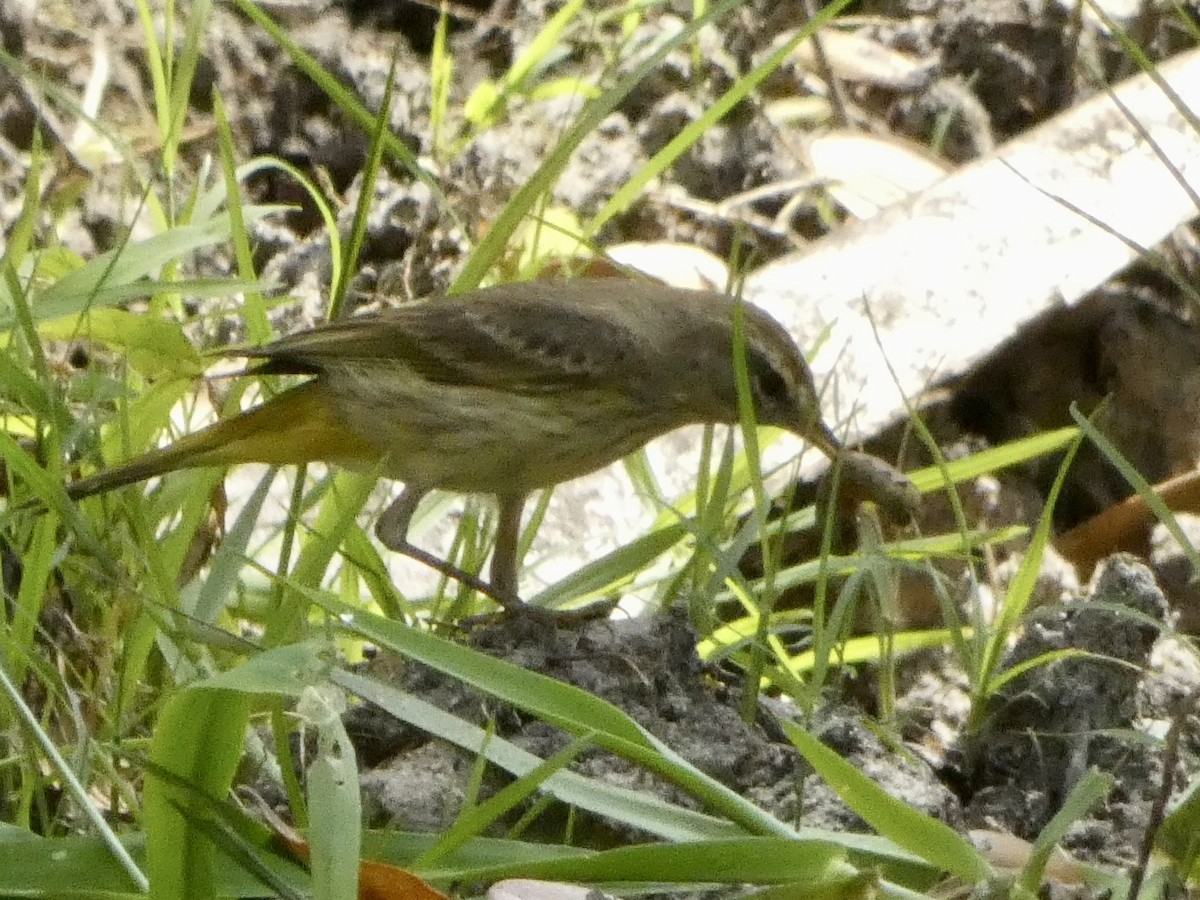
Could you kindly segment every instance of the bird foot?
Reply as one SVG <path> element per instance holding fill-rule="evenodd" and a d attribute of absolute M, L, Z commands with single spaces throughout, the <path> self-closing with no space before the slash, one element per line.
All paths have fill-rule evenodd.
<path fill-rule="evenodd" d="M 490 598 L 502 607 L 505 611 L 522 609 L 526 605 L 514 594 L 503 591 L 487 581 L 441 558 L 406 541 L 400 541 L 388 546 L 390 549 L 425 565 L 448 578 L 456 581 Z"/>
<path fill-rule="evenodd" d="M 594 620 L 607 618 L 617 606 L 618 600 L 602 600 L 577 609 L 565 610 L 553 610 L 524 603 L 512 590 L 505 590 L 445 560 L 406 541 L 402 541 L 389 548 L 433 569 L 446 577 L 457 581 L 496 602 L 502 609 L 497 613 L 488 613 L 467 618 L 461 624 L 468 629 L 497 619 L 513 621 L 522 620 L 544 627 L 572 629 Z"/>

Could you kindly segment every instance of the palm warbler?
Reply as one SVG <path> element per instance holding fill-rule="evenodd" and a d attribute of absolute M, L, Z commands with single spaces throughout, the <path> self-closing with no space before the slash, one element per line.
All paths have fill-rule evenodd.
<path fill-rule="evenodd" d="M 312 378 L 260 405 L 129 462 L 67 486 L 71 498 L 87 497 L 179 469 L 253 462 L 282 465 L 322 461 L 403 481 L 404 491 L 377 522 L 377 535 L 386 547 L 409 553 L 406 530 L 420 498 L 432 489 L 495 495 L 499 502 L 498 528 L 490 573 L 492 592 L 507 608 L 517 601 L 517 549 L 522 508 L 528 494 L 595 470 L 633 452 L 654 437 L 689 423 L 735 423 L 740 420 L 734 358 L 735 300 L 720 293 L 674 289 L 655 284 L 613 279 L 510 284 L 328 324 L 235 355 L 262 360 L 243 374 L 293 374 Z M 746 304 L 742 316 L 746 370 L 757 422 L 793 431 L 832 457 L 840 451 L 839 443 L 821 420 L 812 375 L 786 330 L 761 310 Z"/>

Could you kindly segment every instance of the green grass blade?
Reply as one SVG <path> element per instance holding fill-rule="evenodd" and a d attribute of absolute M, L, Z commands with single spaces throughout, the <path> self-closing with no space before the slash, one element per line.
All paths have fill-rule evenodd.
<path fill-rule="evenodd" d="M 1121 474 L 1177 542 L 1192 565 L 1193 577 L 1200 575 L 1200 553 L 1184 533 L 1171 510 L 1148 482 L 1088 418 L 1084 416 L 1073 403 L 1070 411 L 1083 433 Z"/>
<path fill-rule="evenodd" d="M 997 618 L 987 635 L 983 653 L 973 680 L 973 707 L 968 732 L 974 734 L 979 726 L 988 695 L 987 691 L 1012 632 L 1026 609 L 1035 589 L 1044 550 L 1049 542 L 1053 521 L 1053 512 L 1067 475 L 1082 440 L 1082 434 L 1072 442 L 1056 476 L 1029 547 L 1021 561 L 1016 574 L 1010 582 Z"/>
<path fill-rule="evenodd" d="M 773 52 L 759 65 L 736 81 L 733 86 L 707 108 L 703 114 L 685 127 L 623 186 L 615 193 L 587 225 L 585 234 L 596 235 L 605 224 L 615 216 L 623 212 L 643 193 L 650 182 L 661 174 L 699 140 L 701 136 L 747 97 L 793 53 L 796 47 L 850 4 L 850 0 L 837 0 L 827 4 L 789 40 Z M 708 16 L 703 15 L 693 21 L 700 22 L 707 20 Z"/>
<path fill-rule="evenodd" d="M 127 878 L 143 892 L 149 885 L 145 875 L 120 842 L 112 828 L 97 808 L 84 785 L 80 782 L 73 769 L 59 752 L 53 740 L 40 725 L 37 717 L 25 702 L 16 685 L 12 682 L 4 668 L 0 666 L 0 692 L 7 696 L 10 707 L 16 712 L 21 723 L 35 740 L 63 783 L 66 791 L 74 800 L 77 807 L 101 836 L 105 847 L 113 860 L 123 869 Z"/>
<path fill-rule="evenodd" d="M 483 654 L 444 639 L 365 612 L 322 593 L 296 586 L 301 592 L 333 614 L 346 630 L 406 657 L 413 658 L 530 713 L 574 735 L 594 734 L 596 744 L 644 767 L 690 793 L 714 813 L 725 816 L 751 833 L 792 835 L 794 831 L 680 758 L 615 706 L 580 689 Z"/>
<path fill-rule="evenodd" d="M 1031 897 L 1039 895 L 1047 865 L 1054 850 L 1066 837 L 1070 828 L 1079 821 L 1098 803 L 1110 793 L 1115 783 L 1115 776 L 1091 770 L 1082 776 L 1072 789 L 1053 818 L 1042 830 L 1034 844 L 1030 858 L 1017 882 Z"/>
<path fill-rule="evenodd" d="M 529 601 L 531 605 L 552 608 L 561 608 L 570 603 L 629 582 L 657 558 L 677 545 L 689 533 L 685 525 L 677 523 L 656 529 L 605 555 L 588 563 L 538 594 Z"/>
<path fill-rule="evenodd" d="M 451 294 L 467 291 L 479 286 L 490 269 L 503 255 L 513 234 L 540 197 L 548 191 L 582 141 L 596 130 L 599 125 L 662 61 L 670 51 L 690 40 L 703 26 L 719 21 L 742 4 L 743 0 L 726 0 L 715 5 L 704 17 L 695 20 L 665 41 L 636 68 L 597 98 L 587 104 L 576 121 L 548 153 L 542 163 L 526 183 L 514 195 L 482 238 L 451 288 Z"/>
<path fill-rule="evenodd" d="M 352 120 L 367 134 L 374 128 L 375 116 L 310 54 L 305 51 L 273 20 L 268 16 L 251 0 L 231 0 L 234 6 L 268 34 L 284 51 L 296 66 L 306 75 Z M 408 147 L 387 129 L 381 136 L 388 153 L 394 160 L 428 188 L 440 208 L 463 230 L 468 230 L 457 218 L 454 204 L 449 202 L 437 181 L 424 169 Z"/>
<path fill-rule="evenodd" d="M 788 736 L 817 772 L 849 807 L 871 825 L 878 833 L 920 857 L 972 885 L 993 877 L 992 869 L 971 843 L 944 824 L 921 813 L 889 795 L 877 784 L 796 724 L 780 720 L 781 724 Z"/>
<path fill-rule="evenodd" d="M 609 817 L 673 842 L 732 837 L 744 833 L 727 821 L 671 804 L 648 793 L 621 788 L 568 771 L 558 771 L 543 784 L 543 790 L 563 803 Z M 491 763 L 520 778 L 535 770 L 542 760 L 502 738 L 487 734 L 484 729 L 466 722 L 418 698 L 377 681 L 338 669 L 332 676 L 337 683 L 360 697 L 376 704 L 397 718 L 473 753 L 481 754 Z"/>

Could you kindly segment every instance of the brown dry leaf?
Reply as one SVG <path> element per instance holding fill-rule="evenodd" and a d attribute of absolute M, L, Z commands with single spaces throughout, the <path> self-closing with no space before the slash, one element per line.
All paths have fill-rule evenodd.
<path fill-rule="evenodd" d="M 447 900 L 446 895 L 436 890 L 408 870 L 375 861 L 360 861 L 358 897 L 362 900 Z M 293 828 L 285 822 L 259 798 L 255 795 L 256 806 L 279 842 L 298 860 L 308 861 L 310 853 L 308 842 Z"/>
<path fill-rule="evenodd" d="M 359 900 L 447 900 L 446 896 L 407 870 L 373 861 L 365 861 L 361 863 L 359 878 Z"/>

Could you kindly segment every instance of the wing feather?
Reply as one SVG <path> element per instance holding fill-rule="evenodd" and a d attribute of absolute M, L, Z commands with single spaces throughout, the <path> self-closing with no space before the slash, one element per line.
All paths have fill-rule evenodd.
<path fill-rule="evenodd" d="M 402 366 L 433 382 L 494 387 L 531 392 L 578 386 L 601 388 L 611 382 L 628 384 L 633 373 L 642 384 L 650 366 L 644 343 L 634 339 L 628 317 L 620 314 L 629 304 L 611 302 L 612 293 L 627 290 L 610 283 L 558 282 L 541 289 L 526 284 L 426 302 L 372 315 L 351 318 L 288 336 L 262 347 L 232 351 L 228 354 L 266 361 L 254 371 L 264 374 L 317 374 L 345 364 L 387 363 Z"/>

